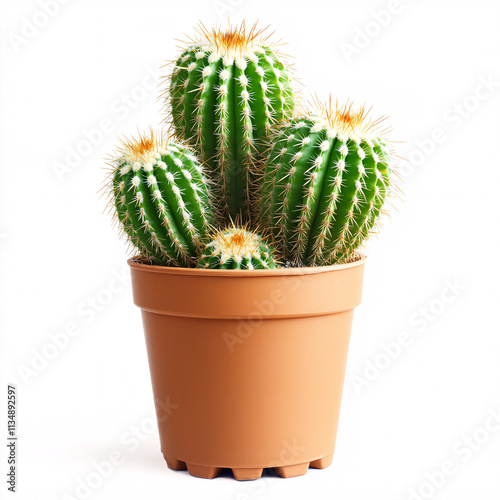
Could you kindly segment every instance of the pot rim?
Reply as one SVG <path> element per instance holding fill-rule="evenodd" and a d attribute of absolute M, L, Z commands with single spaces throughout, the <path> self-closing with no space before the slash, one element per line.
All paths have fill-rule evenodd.
<path fill-rule="evenodd" d="M 367 253 L 359 250 L 360 258 L 353 262 L 345 264 L 337 264 L 326 266 L 304 267 L 269 269 L 245 270 L 223 269 L 206 269 L 162 266 L 146 264 L 142 264 L 135 261 L 137 257 L 133 257 L 127 260 L 129 266 L 138 270 L 155 273 L 194 276 L 218 276 L 231 278 L 232 277 L 245 277 L 250 278 L 280 276 L 313 275 L 333 271 L 339 271 L 357 266 L 364 265 L 367 259 Z"/>

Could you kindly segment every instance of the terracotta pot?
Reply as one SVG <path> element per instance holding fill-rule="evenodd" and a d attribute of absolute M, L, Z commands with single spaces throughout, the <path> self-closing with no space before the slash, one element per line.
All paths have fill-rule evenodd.
<path fill-rule="evenodd" d="M 191 475 L 208 478 L 216 477 L 223 468 L 232 468 L 235 479 L 254 479 L 260 477 L 263 468 L 274 468 L 283 478 L 306 474 L 308 467 L 323 468 L 330 465 L 334 451 L 354 307 L 360 304 L 365 258 L 351 264 L 325 267 L 246 271 L 172 268 L 145 265 L 129 260 L 135 305 L 141 307 L 163 456 L 169 467 L 176 470 L 187 469 Z"/>

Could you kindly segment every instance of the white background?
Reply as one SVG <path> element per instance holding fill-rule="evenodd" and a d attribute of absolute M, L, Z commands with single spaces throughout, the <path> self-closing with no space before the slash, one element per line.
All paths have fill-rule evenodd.
<path fill-rule="evenodd" d="M 94 465 L 118 451 L 123 461 L 86 496 L 93 499 L 165 498 L 234 500 L 284 498 L 403 500 L 414 498 L 499 500 L 500 496 L 500 430 L 500 423 L 484 431 L 489 415 L 500 412 L 500 342 L 498 312 L 500 77 L 500 4 L 493 0 L 443 0 L 324 2 L 245 0 L 162 2 L 151 0 L 68 0 L 44 16 L 40 1 L 1 1 L 1 193 L 0 197 L 1 353 L 1 477 L 5 478 L 5 405 L 7 381 L 18 386 L 19 469 L 17 498 L 28 500 L 83 498 L 77 486 L 95 472 Z M 381 238 L 371 243 L 362 306 L 356 311 L 336 453 L 332 467 L 322 471 L 310 470 L 305 477 L 285 480 L 268 473 L 259 482 L 237 482 L 228 474 L 211 482 L 168 470 L 160 454 L 140 313 L 133 304 L 129 283 L 113 294 L 108 289 L 115 274 L 128 277 L 126 248 L 103 211 L 106 202 L 97 193 L 104 181 L 103 158 L 113 149 L 117 135 L 161 124 L 159 91 L 149 74 L 177 54 L 175 39 L 184 37 L 198 21 L 226 23 L 228 18 L 271 25 L 288 44 L 285 52 L 296 55 L 296 72 L 308 91 L 374 105 L 373 113 L 388 115 L 402 156 L 411 160 L 403 165 L 405 201 L 386 223 Z M 75 323 L 79 333 L 54 355 L 53 337 Z M 427 479 L 447 461 L 454 470 L 435 488 Z M 86 155 L 61 174 L 59 165 L 67 163 L 68 149 L 84 148 Z M 397 349 L 392 343 L 405 331 L 411 343 Z M 91 130 L 95 144 L 85 150 L 86 135 Z M 393 360 L 383 354 L 386 344 L 393 346 Z M 89 313 L 91 300 L 97 300 L 98 312 Z M 2 479 L 0 489 L 3 499 L 7 484 Z M 23 367 L 34 370 L 22 376 Z"/>

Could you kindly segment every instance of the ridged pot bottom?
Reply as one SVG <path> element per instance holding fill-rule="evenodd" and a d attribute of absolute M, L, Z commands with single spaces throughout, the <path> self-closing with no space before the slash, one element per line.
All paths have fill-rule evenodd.
<path fill-rule="evenodd" d="M 167 457 L 163 455 L 169 468 L 176 471 L 182 471 L 187 470 L 190 475 L 201 478 L 212 479 L 220 475 L 225 468 L 203 465 L 193 464 Z M 332 464 L 333 454 L 325 457 L 309 462 L 276 467 L 272 468 L 281 478 L 289 478 L 301 476 L 306 474 L 309 468 L 322 469 L 329 467 Z M 260 478 L 265 468 L 231 468 L 232 472 L 235 479 L 240 480 L 254 480 Z"/>

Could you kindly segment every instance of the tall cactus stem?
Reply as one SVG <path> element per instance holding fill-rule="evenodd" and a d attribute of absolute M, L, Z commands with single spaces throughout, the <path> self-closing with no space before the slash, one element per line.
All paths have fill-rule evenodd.
<path fill-rule="evenodd" d="M 165 79 L 168 87 L 164 94 L 176 135 L 191 144 L 208 167 L 207 174 L 213 182 L 219 218 L 222 223 L 228 223 L 232 220 L 247 222 L 255 218 L 258 201 L 258 182 L 261 177 L 266 146 L 273 125 L 285 119 L 291 118 L 294 107 L 292 85 L 287 62 L 277 51 L 265 29 L 258 29 L 255 24 L 248 30 L 244 23 L 239 26 L 209 30 L 200 25 L 196 38 L 190 41 L 174 64 L 173 72 Z"/>

